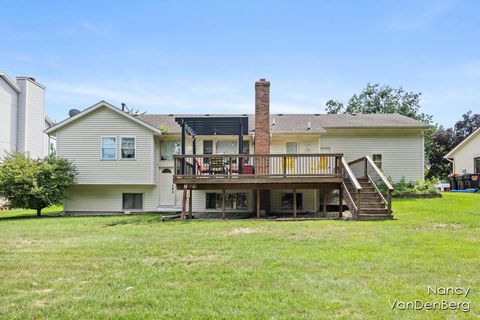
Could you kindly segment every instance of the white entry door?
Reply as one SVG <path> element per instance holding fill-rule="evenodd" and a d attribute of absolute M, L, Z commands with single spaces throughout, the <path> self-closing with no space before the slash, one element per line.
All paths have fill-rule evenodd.
<path fill-rule="evenodd" d="M 175 186 L 173 183 L 173 174 L 172 169 L 168 168 L 160 168 L 159 173 L 159 180 L 160 202 L 160 206 L 175 206 Z"/>

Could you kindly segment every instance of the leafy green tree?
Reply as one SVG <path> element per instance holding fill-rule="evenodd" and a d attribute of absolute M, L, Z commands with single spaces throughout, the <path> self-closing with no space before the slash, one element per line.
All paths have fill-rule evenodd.
<path fill-rule="evenodd" d="M 35 160 L 30 158 L 24 154 L 18 153 L 16 154 L 10 154 L 5 157 L 0 165 L 0 197 L 6 198 L 13 207 L 27 208 L 36 210 L 37 216 L 41 216 L 41 210 L 51 205 L 61 203 L 64 199 L 66 189 L 75 185 L 77 172 L 75 166 L 69 160 L 52 156 L 42 159 Z"/>
<path fill-rule="evenodd" d="M 440 125 L 436 130 L 431 137 L 431 141 L 428 145 L 427 160 L 427 169 L 425 174 L 427 179 L 434 178 L 445 179 L 450 172 L 451 167 L 450 162 L 443 158 L 454 146 L 454 134 L 452 129 L 446 129 Z"/>
<path fill-rule="evenodd" d="M 454 139 L 453 144 L 456 146 L 471 134 L 478 128 L 480 128 L 480 114 L 473 114 L 471 110 L 464 114 L 463 113 L 461 120 L 457 121 L 453 127 L 454 135 Z"/>
<path fill-rule="evenodd" d="M 346 105 L 340 101 L 332 100 L 327 101 L 326 106 L 326 112 L 330 114 L 352 114 L 356 113 L 360 114 L 383 113 L 397 113 L 403 115 L 428 123 L 432 122 L 432 116 L 424 113 L 420 111 L 420 99 L 421 93 L 408 92 L 401 88 L 393 88 L 389 86 L 381 86 L 378 84 L 373 84 L 368 83 L 366 88 L 359 94 L 355 94 L 351 97 Z"/>

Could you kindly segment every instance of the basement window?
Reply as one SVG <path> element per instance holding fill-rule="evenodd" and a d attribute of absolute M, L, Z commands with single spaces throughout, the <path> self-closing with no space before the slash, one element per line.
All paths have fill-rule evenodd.
<path fill-rule="evenodd" d="M 373 154 L 372 157 L 372 159 L 376 166 L 381 170 L 382 168 L 382 155 L 380 154 Z"/>
<path fill-rule="evenodd" d="M 136 209 L 140 210 L 143 209 L 143 194 L 141 193 L 123 193 L 122 196 L 123 209 L 125 210 Z"/>
<path fill-rule="evenodd" d="M 293 209 L 294 202 L 293 193 L 282 193 L 281 196 L 281 208 L 284 209 Z M 302 193 L 296 193 L 297 209 L 302 209 L 303 207 L 303 198 Z"/>
<path fill-rule="evenodd" d="M 247 209 L 248 202 L 246 193 L 225 193 L 225 209 Z M 222 193 L 206 193 L 206 209 L 222 209 Z"/>

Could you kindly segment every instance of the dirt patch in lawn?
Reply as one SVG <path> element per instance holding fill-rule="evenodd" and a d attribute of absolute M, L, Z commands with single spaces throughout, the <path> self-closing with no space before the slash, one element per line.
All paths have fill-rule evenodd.
<path fill-rule="evenodd" d="M 237 228 L 233 228 L 228 234 L 228 235 L 232 235 L 247 234 L 260 233 L 265 231 L 259 228 L 245 227 L 235 227 Z"/>
<path fill-rule="evenodd" d="M 462 225 L 457 223 L 435 223 L 431 226 L 435 229 L 444 229 L 457 230 L 462 229 Z"/>

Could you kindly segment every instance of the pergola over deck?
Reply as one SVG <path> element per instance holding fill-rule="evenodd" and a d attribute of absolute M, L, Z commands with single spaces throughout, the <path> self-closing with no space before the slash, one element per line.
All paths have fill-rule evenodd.
<path fill-rule="evenodd" d="M 181 127 L 181 154 L 185 156 L 186 136 L 187 134 L 192 136 L 192 150 L 193 154 L 196 154 L 196 137 L 200 135 L 227 135 L 231 136 L 234 135 L 238 136 L 238 153 L 243 155 L 243 136 L 248 134 L 249 130 L 248 125 L 248 117 L 224 117 L 220 116 L 210 117 L 204 116 L 206 117 L 178 117 L 174 119 Z"/>

